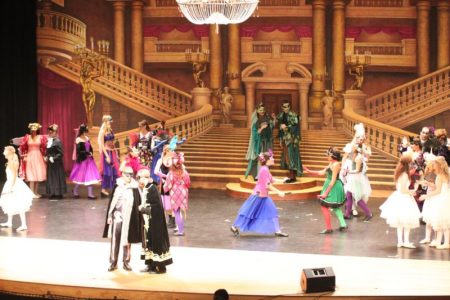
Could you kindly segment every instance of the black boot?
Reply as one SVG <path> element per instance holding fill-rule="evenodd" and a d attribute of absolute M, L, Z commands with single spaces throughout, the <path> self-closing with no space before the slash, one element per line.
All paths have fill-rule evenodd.
<path fill-rule="evenodd" d="M 176 227 L 175 222 L 175 217 L 170 215 L 169 216 L 168 228 L 174 228 Z"/>

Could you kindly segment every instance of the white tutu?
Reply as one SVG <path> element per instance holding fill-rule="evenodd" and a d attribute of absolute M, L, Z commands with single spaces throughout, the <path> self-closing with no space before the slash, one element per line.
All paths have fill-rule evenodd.
<path fill-rule="evenodd" d="M 423 221 L 427 223 L 427 224 L 431 224 L 434 213 L 434 211 L 436 200 L 441 195 L 436 195 L 426 199 L 424 202 L 422 210 L 422 217 Z"/>
<path fill-rule="evenodd" d="M 380 206 L 381 213 L 380 217 L 386 219 L 386 223 L 392 227 L 397 228 L 397 227 L 410 228 L 416 228 L 420 226 L 419 220 L 421 216 L 420 211 L 413 197 L 410 195 L 396 191 L 390 195 L 386 201 Z"/>
<path fill-rule="evenodd" d="M 369 198 L 372 191 L 370 184 L 370 183 L 367 176 L 361 172 L 354 174 L 356 173 L 347 174 L 347 176 L 346 191 L 351 192 L 354 200 L 356 201 L 363 200 L 367 202 Z"/>
<path fill-rule="evenodd" d="M 7 168 L 6 172 L 7 176 L 7 180 L 4 185 L 2 193 L 0 197 L 0 206 L 5 214 L 13 215 L 28 211 L 31 206 L 33 197 L 35 197 L 34 193 L 31 190 L 24 182 L 21 178 L 17 177 L 15 180 L 14 186 L 11 188 L 13 182 L 12 178 L 13 176 L 11 170 Z"/>
<path fill-rule="evenodd" d="M 450 229 L 450 196 L 448 183 L 443 183 L 441 193 L 438 195 L 433 197 L 433 200 L 430 214 L 429 215 L 429 219 L 431 225 L 434 230 L 443 230 Z"/>

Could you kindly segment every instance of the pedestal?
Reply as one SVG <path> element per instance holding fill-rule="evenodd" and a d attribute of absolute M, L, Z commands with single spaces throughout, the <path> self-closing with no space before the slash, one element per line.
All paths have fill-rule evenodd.
<path fill-rule="evenodd" d="M 192 111 L 195 111 L 201 108 L 206 104 L 211 104 L 211 97 L 212 91 L 208 88 L 196 87 L 191 91 L 192 97 Z"/>
<path fill-rule="evenodd" d="M 367 97 L 365 93 L 360 90 L 348 90 L 343 94 L 344 98 L 344 108 L 350 107 L 357 113 L 361 115 L 366 116 L 366 108 L 365 101 Z"/>

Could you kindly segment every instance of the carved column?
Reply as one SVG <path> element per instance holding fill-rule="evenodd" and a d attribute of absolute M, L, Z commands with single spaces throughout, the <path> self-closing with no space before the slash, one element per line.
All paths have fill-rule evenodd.
<path fill-rule="evenodd" d="M 251 129 L 252 123 L 252 116 L 253 112 L 255 109 L 255 83 L 253 82 L 247 82 L 245 83 L 246 95 L 246 107 L 247 123 L 247 127 Z"/>
<path fill-rule="evenodd" d="M 220 109 L 219 101 L 217 95 L 214 94 L 221 88 L 223 84 L 222 75 L 223 71 L 222 62 L 221 43 L 220 26 L 212 23 L 210 26 L 210 79 L 210 87 L 213 93 L 212 99 L 212 103 L 213 109 Z M 215 27 L 219 26 L 219 28 Z"/>
<path fill-rule="evenodd" d="M 300 83 L 299 86 L 299 105 L 300 109 L 301 125 L 301 130 L 305 130 L 308 129 L 308 101 L 309 83 Z"/>
<path fill-rule="evenodd" d="M 450 3 L 447 1 L 438 1 L 438 28 L 437 61 L 437 68 L 439 69 L 448 66 L 450 62 L 450 53 L 449 40 L 450 30 L 449 13 L 449 9 Z"/>
<path fill-rule="evenodd" d="M 114 10 L 114 59 L 121 64 L 125 64 L 125 1 L 115 1 L 112 3 Z"/>
<path fill-rule="evenodd" d="M 333 72 L 332 76 L 333 84 L 333 88 L 338 94 L 342 93 L 345 89 L 345 0 L 337 0 L 333 2 L 333 58 L 332 56 Z"/>
<path fill-rule="evenodd" d="M 228 67 L 227 71 L 229 72 L 228 76 L 228 84 L 231 91 L 237 94 L 241 94 L 241 76 L 240 78 L 241 73 L 240 66 L 241 66 L 240 49 L 241 48 L 240 41 L 239 24 L 229 24 L 228 33 L 229 41 L 228 46 L 229 52 Z"/>
<path fill-rule="evenodd" d="M 313 42 L 312 73 L 313 77 L 312 86 L 312 94 L 311 105 L 313 109 L 320 110 L 320 100 L 324 94 L 325 86 L 326 60 L 326 44 L 325 25 L 326 15 L 325 11 L 326 7 L 326 0 L 313 0 L 312 4 L 313 16 Z"/>
<path fill-rule="evenodd" d="M 430 4 L 428 0 L 418 0 L 417 3 L 417 75 L 422 76 L 428 74 L 430 71 L 430 66 L 429 62 L 430 52 L 429 29 L 429 24 Z"/>
<path fill-rule="evenodd" d="M 131 67 L 138 71 L 143 72 L 143 11 L 143 5 L 144 5 L 142 0 L 133 0 L 131 3 Z"/>

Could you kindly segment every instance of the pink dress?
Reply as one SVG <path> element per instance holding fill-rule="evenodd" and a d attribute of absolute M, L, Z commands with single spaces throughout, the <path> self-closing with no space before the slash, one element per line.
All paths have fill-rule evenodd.
<path fill-rule="evenodd" d="M 166 181 L 164 185 L 164 190 L 170 193 L 171 207 L 176 212 L 179 208 L 188 209 L 188 190 L 190 186 L 190 179 L 189 175 L 185 170 L 180 177 L 176 176 L 171 170 L 167 176 Z"/>
<path fill-rule="evenodd" d="M 28 140 L 28 149 L 26 165 L 26 181 L 37 182 L 45 181 L 47 178 L 46 169 L 46 165 L 42 154 L 40 149 L 41 145 L 41 136 L 40 136 L 34 140 L 30 137 Z"/>

